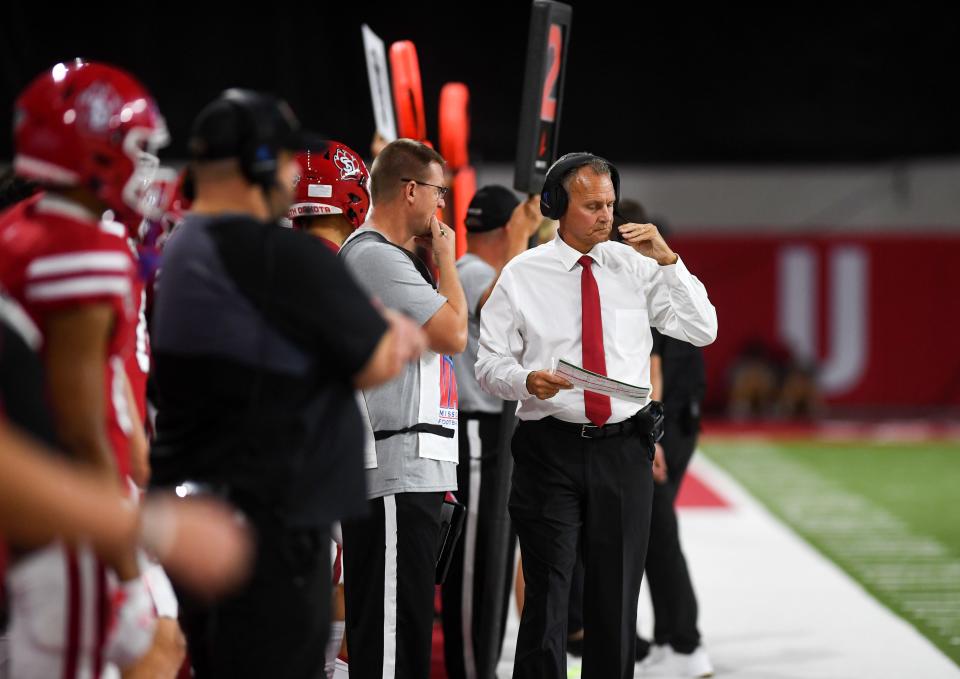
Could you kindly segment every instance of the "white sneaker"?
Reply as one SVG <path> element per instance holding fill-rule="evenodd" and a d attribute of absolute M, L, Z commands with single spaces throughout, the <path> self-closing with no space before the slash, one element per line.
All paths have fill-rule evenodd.
<path fill-rule="evenodd" d="M 678 670 L 683 676 L 692 679 L 702 679 L 713 676 L 714 669 L 708 655 L 702 645 L 697 647 L 691 654 L 673 653 L 674 661 Z"/>
<path fill-rule="evenodd" d="M 635 677 L 651 677 L 668 676 L 673 666 L 672 658 L 676 655 L 670 646 L 666 644 L 663 645 L 655 644 L 651 646 L 647 656 L 635 666 Z"/>
<path fill-rule="evenodd" d="M 349 679 L 349 670 L 348 663 L 338 657 L 335 661 L 332 677 L 332 679 Z"/>

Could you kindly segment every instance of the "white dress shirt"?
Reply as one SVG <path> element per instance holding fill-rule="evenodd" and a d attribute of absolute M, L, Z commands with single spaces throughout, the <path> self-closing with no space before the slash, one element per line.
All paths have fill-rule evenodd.
<path fill-rule="evenodd" d="M 525 380 L 531 371 L 550 369 L 554 360 L 563 359 L 582 367 L 581 332 L 581 253 L 565 243 L 559 235 L 552 241 L 517 256 L 507 264 L 482 311 L 476 376 L 483 390 L 500 398 L 519 401 L 518 417 L 526 421 L 551 416 L 568 422 L 587 423 L 582 389 L 562 390 L 552 398 L 543 401 L 528 393 Z M 650 387 L 649 362 L 652 345 L 651 326 L 672 337 L 701 347 L 712 343 L 717 335 L 717 315 L 703 285 L 690 273 L 680 259 L 675 265 L 663 266 L 622 243 L 608 241 L 597 244 L 588 254 L 596 263 L 591 267 L 599 289 L 607 376 L 634 385 Z M 609 423 L 624 421 L 642 407 L 634 402 L 611 398 L 612 412 Z"/>

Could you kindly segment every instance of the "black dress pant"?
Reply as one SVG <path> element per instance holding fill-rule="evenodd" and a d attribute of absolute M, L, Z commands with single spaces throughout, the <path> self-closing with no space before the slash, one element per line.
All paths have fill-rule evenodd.
<path fill-rule="evenodd" d="M 654 613 L 654 644 L 670 644 L 678 653 L 691 653 L 700 644 L 700 635 L 697 627 L 698 605 L 680 542 L 675 504 L 678 491 L 684 475 L 697 444 L 698 426 L 688 426 L 679 416 L 665 418 L 664 436 L 662 440 L 668 471 L 668 483 L 655 485 L 649 547 L 646 567 Z"/>
<path fill-rule="evenodd" d="M 463 531 L 457 543 L 445 583 L 442 588 L 442 612 L 445 662 L 448 679 L 473 679 L 486 676 L 484 668 L 479 666 L 484 656 L 481 646 L 482 630 L 490 623 L 488 617 L 490 594 L 484 589 L 490 567 L 504 570 L 504 587 L 500 595 L 503 601 L 499 642 L 502 646 L 513 578 L 515 543 L 515 534 L 511 528 L 507 555 L 503 563 L 493 565 L 488 558 L 489 546 L 496 536 L 493 531 L 503 529 L 491 521 L 494 513 L 495 487 L 499 475 L 498 443 L 502 414 L 460 412 L 459 424 L 459 454 L 457 499 L 469 509 Z"/>
<path fill-rule="evenodd" d="M 257 546 L 252 576 L 241 590 L 211 605 L 186 591 L 177 590 L 180 607 L 180 622 L 187 640 L 194 676 L 200 679 L 234 679 L 271 677 L 297 679 L 321 677 L 325 663 L 324 650 L 329 630 L 331 582 L 330 563 L 330 535 L 328 526 L 305 528 L 290 527 L 269 511 L 248 504 L 241 506 L 256 534 Z"/>
<path fill-rule="evenodd" d="M 584 649 L 582 679 L 632 678 L 634 670 L 637 604 L 649 534 L 653 489 L 649 437 L 637 434 L 591 440 L 543 421 L 520 421 L 511 445 L 515 463 L 509 508 L 519 539 L 526 588 L 513 674 L 515 679 L 562 679 L 566 677 L 567 610 L 578 542 L 584 558 Z"/>
<path fill-rule="evenodd" d="M 370 500 L 370 513 L 365 519 L 342 521 L 346 629 L 351 679 L 429 679 L 431 658 L 437 549 L 439 541 L 441 507 L 445 492 L 409 492 Z"/>
<path fill-rule="evenodd" d="M 697 422 L 691 424 L 678 416 L 666 416 L 664 424 L 664 435 L 662 440 L 668 471 L 668 481 L 664 484 L 654 484 L 653 503 L 649 542 L 645 568 L 654 611 L 654 644 L 669 644 L 678 653 L 692 653 L 700 643 L 700 634 L 697 627 L 698 605 L 680 543 L 675 503 L 679 488 L 696 447 L 698 432 Z M 568 628 L 571 633 L 583 629 L 583 559 L 578 557 L 573 576 L 568 617 Z"/>

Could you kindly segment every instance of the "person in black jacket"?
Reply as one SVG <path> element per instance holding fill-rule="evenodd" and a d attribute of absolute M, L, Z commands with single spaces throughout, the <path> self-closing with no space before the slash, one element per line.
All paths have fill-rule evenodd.
<path fill-rule="evenodd" d="M 182 620 L 196 677 L 313 677 L 323 671 L 330 588 L 329 529 L 331 522 L 366 511 L 362 455 L 363 429 L 353 390 L 392 379 L 406 361 L 418 357 L 422 343 L 415 328 L 395 314 L 387 322 L 335 256 L 315 238 L 276 223 L 288 211 L 299 167 L 294 156 L 304 143 L 297 120 L 284 102 L 264 93 L 229 89 L 201 111 L 194 123 L 190 144 L 196 198 L 190 214 L 168 242 L 157 282 L 153 315 L 155 374 L 158 402 L 157 437 L 152 450 L 153 483 L 160 486 L 192 481 L 208 485 L 242 511 L 259 540 L 252 578 L 239 593 L 212 606 L 184 597 Z"/>

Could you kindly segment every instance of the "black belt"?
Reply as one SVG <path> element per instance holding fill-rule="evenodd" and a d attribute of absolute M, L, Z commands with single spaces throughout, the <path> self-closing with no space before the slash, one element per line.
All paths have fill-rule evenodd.
<path fill-rule="evenodd" d="M 621 422 L 597 426 L 589 423 L 583 424 L 568 422 L 549 416 L 539 420 L 551 427 L 577 434 L 582 438 L 595 439 L 629 435 L 638 432 L 645 435 L 649 431 L 642 431 L 639 424 L 633 418 Z"/>
<path fill-rule="evenodd" d="M 657 401 L 652 401 L 626 421 L 598 426 L 591 424 L 570 423 L 550 416 L 541 419 L 540 421 L 552 427 L 577 434 L 581 437 L 591 439 L 630 435 L 634 433 L 650 438 L 651 449 L 656 442 L 662 437 L 664 413 L 662 404 Z"/>

